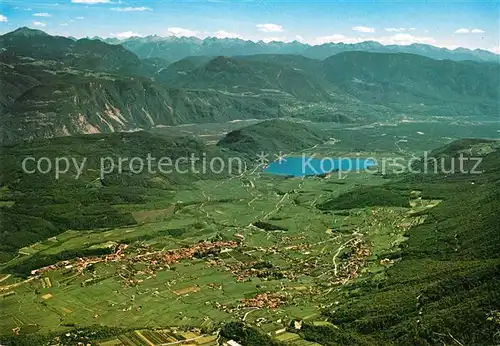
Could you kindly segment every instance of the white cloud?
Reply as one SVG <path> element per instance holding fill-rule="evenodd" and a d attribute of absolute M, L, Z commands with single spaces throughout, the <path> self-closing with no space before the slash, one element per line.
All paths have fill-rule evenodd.
<path fill-rule="evenodd" d="M 481 29 L 475 28 L 474 29 L 460 28 L 455 31 L 456 34 L 464 34 L 475 33 L 473 34 L 480 33 L 485 33 L 485 31 Z"/>
<path fill-rule="evenodd" d="M 352 27 L 352 30 L 364 33 L 373 33 L 375 32 L 375 28 L 363 26 L 354 26 L 356 27 Z"/>
<path fill-rule="evenodd" d="M 304 38 L 300 35 L 296 35 L 295 38 L 298 42 L 304 42 Z"/>
<path fill-rule="evenodd" d="M 489 49 L 488 50 L 497 54 L 500 54 L 500 44 L 499 46 L 493 47 Z"/>
<path fill-rule="evenodd" d="M 237 38 L 241 39 L 242 37 L 241 35 L 234 33 L 228 32 L 223 30 L 219 30 L 213 34 L 213 37 L 220 38 L 220 39 L 225 38 Z"/>
<path fill-rule="evenodd" d="M 278 42 L 286 42 L 286 38 L 284 37 L 267 37 L 262 39 L 263 42 L 268 43 L 275 41 Z"/>
<path fill-rule="evenodd" d="M 187 37 L 196 36 L 198 33 L 199 32 L 183 28 L 175 27 L 171 27 L 167 29 L 167 31 L 168 35 L 172 36 Z"/>
<path fill-rule="evenodd" d="M 60 26 L 67 26 L 70 24 L 66 23 L 61 23 Z"/>
<path fill-rule="evenodd" d="M 80 20 L 83 20 L 85 18 L 83 16 L 79 16 L 74 19 Z"/>
<path fill-rule="evenodd" d="M 260 32 L 283 32 L 284 30 L 282 26 L 277 24 L 268 23 L 266 24 L 257 24 L 256 26 Z"/>
<path fill-rule="evenodd" d="M 125 32 L 115 33 L 111 33 L 110 35 L 115 38 L 121 39 L 125 39 L 133 37 L 139 37 L 143 36 L 139 34 L 131 31 L 127 31 Z"/>
<path fill-rule="evenodd" d="M 402 32 L 415 31 L 415 28 L 385 28 L 384 30 L 388 32 Z"/>
<path fill-rule="evenodd" d="M 353 44 L 368 41 L 375 41 L 385 45 L 407 45 L 415 43 L 430 44 L 435 44 L 436 42 L 434 38 L 428 37 L 424 37 L 416 36 L 406 33 L 400 33 L 393 35 L 389 36 L 375 37 L 348 37 L 344 35 L 339 34 L 335 34 L 328 36 L 319 37 L 315 39 L 315 44 L 338 43 Z"/>
<path fill-rule="evenodd" d="M 109 0 L 71 0 L 72 3 L 89 4 L 94 4 L 107 3 L 111 3 L 111 1 Z"/>
<path fill-rule="evenodd" d="M 38 17 L 50 17 L 52 16 L 48 13 L 44 12 L 42 13 L 34 13 L 33 16 Z"/>
<path fill-rule="evenodd" d="M 168 35 L 181 37 L 183 36 L 187 37 L 196 36 L 198 33 L 199 32 L 188 29 L 177 27 L 171 27 L 167 29 L 167 31 Z"/>
<path fill-rule="evenodd" d="M 46 23 L 37 21 L 34 21 L 32 24 L 35 26 L 42 27 L 46 27 L 47 25 Z"/>
<path fill-rule="evenodd" d="M 8 22 L 8 18 L 4 15 L 0 14 L 0 22 Z"/>
<path fill-rule="evenodd" d="M 151 11 L 152 9 L 148 7 L 143 6 L 141 7 L 127 7 L 111 8 L 112 11 L 125 12 L 138 12 L 147 11 Z"/>
<path fill-rule="evenodd" d="M 347 38 L 346 36 L 339 34 L 332 34 L 334 35 L 324 36 L 316 38 L 316 43 L 320 44 L 331 43 L 335 43 L 346 42 Z"/>
<path fill-rule="evenodd" d="M 385 28 L 384 30 L 388 32 L 405 32 L 406 30 L 406 28 Z"/>
<path fill-rule="evenodd" d="M 386 45 L 392 44 L 399 45 L 408 45 L 416 43 L 425 44 L 432 44 L 430 45 L 436 44 L 436 40 L 431 37 L 425 37 L 415 36 L 410 34 L 404 33 L 400 33 L 395 35 L 387 37 L 376 38 L 372 39 Z"/>

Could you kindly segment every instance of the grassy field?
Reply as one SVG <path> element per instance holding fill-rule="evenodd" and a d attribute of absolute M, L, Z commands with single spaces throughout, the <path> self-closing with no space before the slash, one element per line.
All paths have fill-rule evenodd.
<path fill-rule="evenodd" d="M 427 211 L 439 205 L 441 199 L 424 197 L 419 190 L 411 190 L 394 197 L 394 203 L 385 204 L 364 199 L 358 208 L 335 199 L 360 188 L 378 187 L 398 177 L 363 172 L 326 177 L 291 178 L 268 175 L 257 170 L 223 180 L 202 180 L 182 189 L 172 190 L 155 189 L 140 203 L 116 204 L 111 207 L 132 213 L 138 225 L 82 231 L 69 230 L 38 243 L 20 249 L 17 258 L 0 265 L 3 272 L 0 283 L 0 304 L 4 317 L 0 322 L 0 334 L 65 332 L 69 330 L 96 325 L 125 328 L 132 331 L 103 341 L 101 345 L 153 345 L 181 340 L 176 335 L 154 331 L 165 327 L 187 330 L 199 329 L 198 333 L 183 339 L 197 338 L 195 344 L 215 344 L 211 333 L 224 322 L 241 319 L 289 345 L 315 345 L 296 334 L 282 331 L 293 319 L 315 322 L 323 327 L 325 309 L 331 309 L 346 296 L 344 289 L 354 283 L 382 281 L 398 256 L 409 229 L 424 222 Z M 401 128 L 380 125 L 376 128 L 332 130 L 333 141 L 305 151 L 306 154 L 337 157 L 372 157 L 379 159 L 396 154 L 406 158 L 451 140 L 446 136 L 416 141 L 435 127 L 412 123 L 400 125 L 409 133 L 400 143 Z M 119 244 L 128 244 L 118 259 L 106 261 L 104 255 L 93 256 L 94 260 L 69 258 L 62 265 L 25 277 L 8 274 L 17 266 L 30 264 L 40 258 L 54 258 L 75 251 L 117 248 Z M 238 246 L 222 246 L 211 252 L 194 254 L 169 262 L 161 262 L 164 256 L 216 241 L 237 242 Z M 377 139 L 369 151 L 366 137 Z M 394 150 L 395 142 L 402 144 L 401 150 Z"/>
<path fill-rule="evenodd" d="M 23 263 L 35 256 L 53 255 L 70 250 L 107 246 L 120 243 L 130 243 L 125 260 L 98 263 L 80 273 L 70 267 L 47 271 L 28 282 L 10 288 L 5 283 L 2 287 L 2 310 L 7 313 L 0 323 L 1 334 L 9 334 L 16 327 L 35 329 L 41 332 L 63 331 L 72 326 L 89 326 L 95 324 L 133 328 L 157 328 L 172 326 L 188 328 L 212 325 L 247 315 L 245 320 L 269 331 L 280 330 L 288 320 L 310 318 L 318 315 L 322 304 L 330 300 L 335 291 L 334 279 L 352 280 L 347 271 L 371 272 L 382 276 L 379 256 L 396 249 L 408 224 L 419 221 L 408 213 L 411 208 L 366 209 L 336 214 L 320 212 L 315 206 L 327 197 L 337 196 L 360 185 L 377 185 L 386 181 L 381 177 L 368 173 L 351 174 L 339 183 L 338 179 L 300 178 L 288 179 L 255 173 L 222 181 L 205 181 L 197 183 L 190 189 L 166 194 L 164 200 L 154 198 L 145 204 L 117 206 L 140 215 L 144 222 L 139 226 L 81 232 L 70 231 L 20 250 L 21 256 L 11 262 Z M 185 260 L 168 266 L 155 266 L 133 259 L 136 255 L 147 252 L 159 252 L 186 247 L 216 238 L 238 240 L 234 235 L 243 239 L 238 247 L 202 258 Z M 242 304 L 242 299 L 249 299 L 268 292 L 280 298 L 279 306 L 269 309 L 266 305 L 252 312 L 254 306 Z M 367 247 L 366 262 L 358 271 L 345 267 L 355 242 Z M 133 285 L 128 285 L 123 276 L 137 280 Z"/>

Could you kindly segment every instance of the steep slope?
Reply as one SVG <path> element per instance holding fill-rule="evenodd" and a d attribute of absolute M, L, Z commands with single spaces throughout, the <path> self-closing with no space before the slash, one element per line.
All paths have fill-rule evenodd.
<path fill-rule="evenodd" d="M 76 40 L 50 35 L 38 30 L 22 28 L 0 37 L 0 42 L 5 48 L 0 54 L 3 93 L 0 102 L 2 142 L 86 133 L 125 131 L 194 122 L 208 122 L 252 118 L 264 119 L 290 115 L 312 117 L 320 117 L 332 109 L 330 103 L 339 100 L 345 114 L 352 106 L 346 103 L 353 101 L 353 117 L 362 113 L 356 108 L 365 107 L 314 75 L 320 70 L 321 62 L 295 56 L 279 57 L 258 57 L 233 59 L 224 57 L 212 58 L 207 57 L 191 58 L 168 67 L 168 63 L 158 58 L 142 60 L 121 46 L 88 39 Z M 328 120 L 338 121 L 352 118 L 344 114 L 337 114 Z"/>
<path fill-rule="evenodd" d="M 453 116 L 496 116 L 500 111 L 498 101 L 500 94 L 500 64 L 491 63 L 461 62 L 446 60 L 436 60 L 412 54 L 398 54 L 355 52 L 347 52 L 332 56 L 322 61 L 291 55 L 256 55 L 233 57 L 218 57 L 207 61 L 201 57 L 193 57 L 179 61 L 163 71 L 159 78 L 173 85 L 190 88 L 222 90 L 227 93 L 238 94 L 250 93 L 257 96 L 269 95 L 309 102 L 320 102 L 330 106 L 326 111 L 316 107 L 312 112 L 315 119 L 336 115 L 349 119 L 364 119 L 381 117 L 381 113 L 386 112 L 385 118 L 393 113 L 406 113 L 424 115 Z M 372 106 L 385 107 L 377 112 Z"/>
<path fill-rule="evenodd" d="M 70 80 L 79 76 L 98 77 L 103 74 L 150 77 L 154 76 L 157 71 L 167 67 L 169 63 L 161 59 L 140 60 L 136 55 L 119 45 L 109 45 L 97 40 L 82 39 L 76 41 L 68 38 L 57 36 L 52 36 L 40 30 L 35 30 L 24 27 L 0 36 L 0 45 L 2 49 L 0 56 L 2 97 L 0 110 L 13 102 L 19 96 L 34 86 L 42 84 L 59 83 L 63 80 Z"/>
<path fill-rule="evenodd" d="M 370 122 L 389 119 L 398 114 L 426 116 L 465 116 L 496 117 L 499 112 L 499 92 L 500 64 L 490 63 L 439 61 L 415 55 L 356 52 L 340 53 L 322 61 L 295 55 L 264 54 L 248 56 L 201 56 L 187 58 L 171 65 L 160 58 L 141 59 L 123 47 L 89 39 L 76 40 L 49 35 L 41 31 L 22 28 L 0 37 L 0 43 L 4 48 L 0 54 L 0 66 L 2 94 L 0 98 L 0 122 L 3 142 L 63 135 L 148 129 L 157 126 L 254 118 L 263 119 L 286 116 L 315 121 L 336 122 Z"/>
<path fill-rule="evenodd" d="M 0 258 L 4 259 L 22 247 L 58 234 L 68 229 L 78 230 L 96 228 L 122 226 L 136 223 L 131 214 L 114 207 L 114 205 L 133 203 L 143 203 L 153 191 L 158 195 L 201 179 L 222 179 L 228 176 L 224 173 L 214 174 L 199 169 L 190 171 L 190 162 L 180 162 L 179 170 L 164 166 L 162 171 L 158 165 L 160 158 L 168 158 L 174 162 L 179 158 L 189 158 L 192 154 L 199 158 L 203 155 L 208 158 L 217 157 L 224 158 L 225 154 L 216 147 L 208 147 L 199 140 L 184 136 L 159 136 L 144 132 L 88 135 L 47 139 L 0 147 L 0 159 L 2 163 L 0 170 L 0 200 L 12 203 L 0 205 L 0 221 L 2 228 L 0 235 Z M 24 173 L 22 162 L 26 157 L 45 158 L 51 161 L 53 169 L 47 175 L 37 171 L 32 174 Z M 55 163 L 57 157 L 64 157 L 71 161 L 65 172 L 55 177 Z M 141 170 L 137 164 L 130 163 L 132 158 L 141 159 L 144 165 Z M 37 165 L 28 161 L 26 167 L 30 170 Z M 118 159 L 128 158 L 119 169 Z M 149 169 L 147 162 L 148 154 L 153 158 Z M 72 162 L 78 162 L 79 171 Z M 61 172 L 65 166 L 61 163 Z"/>
<path fill-rule="evenodd" d="M 19 140 L 76 134 L 135 130 L 141 128 L 147 129 L 159 125 L 173 125 L 182 123 L 224 121 L 243 118 L 268 118 L 277 116 L 279 107 L 277 101 L 265 97 L 258 98 L 242 95 L 234 96 L 206 90 L 195 91 L 170 87 L 154 80 L 169 64 L 161 59 L 140 60 L 136 55 L 119 46 L 109 45 L 97 40 L 73 40 L 62 37 L 51 36 L 41 31 L 22 28 L 0 37 L 0 43 L 5 49 L 0 53 L 2 94 L 0 100 L 1 141 L 8 142 Z"/>
<path fill-rule="evenodd" d="M 389 258 L 398 259 L 387 271 L 387 276 L 381 279 L 368 276 L 358 284 L 350 287 L 344 299 L 325 314 L 337 327 L 323 327 L 308 325 L 300 331 L 306 339 L 326 345 L 336 345 L 347 336 L 369 344 L 419 345 L 458 344 L 491 345 L 500 342 L 500 258 L 499 254 L 500 234 L 499 224 L 500 202 L 500 151 L 491 151 L 482 153 L 481 174 L 458 173 L 450 174 L 423 174 L 411 175 L 398 182 L 390 183 L 382 187 L 402 200 L 412 191 L 421 191 L 422 199 L 442 199 L 439 205 L 420 214 L 428 214 L 425 223 L 407 230 L 407 239 L 401 253 L 388 254 Z M 449 169 L 452 158 L 457 157 L 464 148 L 481 145 L 498 148 L 498 143 L 476 140 L 461 140 L 433 152 L 448 157 L 445 164 Z M 345 203 L 357 198 L 361 191 L 355 190 L 318 206 L 325 211 L 343 202 L 344 208 L 356 208 Z M 362 188 L 364 196 L 371 195 L 370 206 L 382 205 L 386 200 L 380 198 L 380 187 Z M 464 165 L 468 171 L 476 163 L 471 161 Z"/>
<path fill-rule="evenodd" d="M 408 111 L 440 115 L 464 115 L 485 114 L 493 116 L 499 112 L 498 98 L 500 97 L 500 88 L 498 82 L 500 78 L 500 64 L 467 62 L 455 62 L 447 60 L 435 60 L 411 54 L 389 54 L 358 52 L 349 52 L 335 55 L 324 60 L 324 73 L 327 80 L 352 95 L 366 102 L 391 105 Z"/>
<path fill-rule="evenodd" d="M 271 100 L 248 97 L 236 97 L 209 91 L 197 91 L 169 88 L 144 80 L 121 78 L 106 79 L 85 78 L 78 80 L 74 76 L 71 82 L 42 84 L 32 88 L 17 98 L 0 119 L 3 142 L 15 141 L 20 138 L 30 139 L 79 134 L 137 130 L 138 129 L 148 129 L 156 126 L 198 122 L 218 122 L 244 118 L 270 118 L 278 115 L 278 104 Z"/>
<path fill-rule="evenodd" d="M 321 70 L 321 61 L 308 59 L 298 56 L 274 56 L 261 56 L 239 57 L 233 58 L 220 56 L 203 63 L 196 65 L 191 58 L 188 62 L 181 61 L 174 64 L 165 70 L 165 82 L 178 87 L 194 89 L 209 89 L 220 90 L 230 93 L 240 94 L 250 92 L 256 95 L 264 95 L 269 94 L 277 96 L 296 98 L 303 101 L 328 101 L 330 97 L 330 90 L 334 88 L 323 80 L 317 72 Z"/>
<path fill-rule="evenodd" d="M 89 69 L 95 71 L 102 71 L 122 74 L 147 75 L 147 68 L 137 56 L 120 45 L 109 45 L 99 40 L 82 39 L 75 41 L 65 37 L 49 35 L 42 31 L 23 27 L 4 35 L 0 36 L 0 45 L 2 49 L 1 61 L 5 63 L 15 63 L 25 58 L 46 61 L 53 65 L 61 65 L 81 69 Z"/>

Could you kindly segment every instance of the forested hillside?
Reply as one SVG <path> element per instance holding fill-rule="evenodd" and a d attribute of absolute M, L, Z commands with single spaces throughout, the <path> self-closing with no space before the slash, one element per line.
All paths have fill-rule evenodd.
<path fill-rule="evenodd" d="M 0 99 L 0 122 L 3 142 L 87 133 L 126 131 L 190 123 L 223 122 L 238 119 L 263 119 L 286 117 L 328 122 L 352 122 L 367 123 L 403 115 L 490 118 L 498 115 L 500 64 L 494 63 L 439 61 L 412 54 L 357 52 L 340 53 L 322 61 L 295 55 L 270 54 L 232 57 L 218 56 L 190 57 L 172 64 L 159 58 L 142 59 L 122 46 L 89 39 L 74 40 L 63 37 L 49 35 L 39 30 L 21 28 L 0 37 L 3 50 L 0 54 L 2 95 Z"/>

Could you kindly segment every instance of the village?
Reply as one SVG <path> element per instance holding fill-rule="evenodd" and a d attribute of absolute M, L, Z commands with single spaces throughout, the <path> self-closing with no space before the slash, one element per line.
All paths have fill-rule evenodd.
<path fill-rule="evenodd" d="M 202 260 L 207 267 L 229 273 L 239 283 L 250 282 L 255 279 L 262 281 L 281 282 L 273 291 L 263 291 L 231 303 L 221 303 L 216 300 L 209 302 L 213 307 L 226 313 L 242 317 L 251 308 L 275 310 L 284 305 L 296 306 L 300 304 L 300 297 L 311 299 L 338 285 L 343 285 L 359 276 L 367 258 L 371 254 L 369 248 L 364 244 L 359 236 L 350 239 L 333 253 L 325 253 L 322 260 L 313 245 L 302 243 L 303 236 L 295 237 L 284 236 L 280 245 L 252 248 L 245 245 L 244 237 L 236 232 L 234 241 L 202 242 L 182 248 L 156 251 L 149 246 L 141 245 L 115 244 L 110 254 L 80 258 L 64 261 L 32 271 L 30 279 L 39 280 L 42 287 L 48 289 L 52 287 L 50 272 L 60 271 L 70 281 L 82 275 L 86 278 L 80 282 L 82 287 L 94 285 L 109 277 L 95 271 L 95 266 L 113 264 L 115 269 L 113 276 L 121 282 L 122 287 L 137 287 L 137 293 L 130 298 L 134 302 L 134 296 L 149 293 L 155 295 L 160 294 L 159 288 L 139 288 L 147 280 L 155 280 L 159 271 L 172 270 L 173 266 L 181 262 L 195 259 Z M 163 285 L 178 296 L 187 296 L 198 292 L 203 288 L 197 284 L 180 289 L 170 289 L 171 285 L 176 285 L 174 280 Z M 316 284 L 301 284 L 299 278 L 311 274 L 311 269 L 319 265 L 326 268 L 315 278 Z M 266 261 L 256 259 L 257 253 L 282 259 L 282 265 L 273 264 L 274 260 Z M 209 282 L 204 289 L 223 290 L 226 282 Z M 126 311 L 141 309 L 133 304 L 121 304 L 118 308 Z M 52 294 L 48 293 L 41 297 L 45 300 L 52 298 Z M 297 259 L 290 257 L 294 253 L 298 253 L 302 256 Z"/>
<path fill-rule="evenodd" d="M 302 321 L 315 324 L 320 311 L 330 306 L 338 291 L 358 281 L 382 275 L 385 268 L 392 266 L 395 260 L 384 256 L 402 241 L 401 234 L 426 217 L 411 213 L 426 208 L 428 203 L 415 197 L 411 200 L 413 208 L 374 208 L 370 210 L 355 210 L 320 216 L 311 224 L 297 223 L 296 228 L 282 215 L 274 215 L 272 220 L 247 222 L 237 225 L 229 220 L 209 233 L 203 234 L 195 228 L 175 233 L 158 230 L 157 237 L 153 234 L 136 241 L 120 241 L 120 238 L 96 238 L 89 246 L 108 253 L 60 261 L 54 264 L 33 270 L 28 278 L 17 286 L 3 286 L 6 299 L 21 299 L 35 295 L 38 308 L 51 314 L 55 324 L 59 323 L 71 325 L 78 319 L 89 325 L 114 323 L 115 316 L 119 316 L 121 323 L 133 327 L 134 321 L 140 320 L 148 326 L 149 330 L 138 330 L 120 337 L 117 345 L 148 345 L 182 341 L 180 334 L 200 328 L 204 331 L 217 329 L 223 321 L 233 320 L 245 322 L 281 340 L 301 340 L 297 333 L 286 330 L 291 321 L 297 320 L 296 331 Z M 200 342 L 211 338 L 207 345 L 218 344 L 210 333 L 195 333 L 194 338 Z M 179 328 L 179 333 L 156 331 L 165 326 Z M 222 218 L 227 216 L 211 209 L 210 214 Z M 380 236 L 386 237 L 392 241 L 377 242 Z M 23 333 L 14 325 L 12 333 Z M 76 300 L 85 300 L 85 305 L 79 304 Z M 190 212 L 198 212 L 194 206 Z M 102 235 L 113 233 L 106 231 Z"/>

